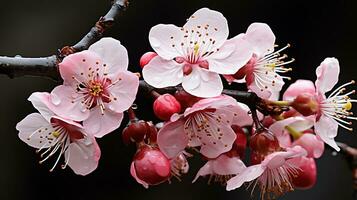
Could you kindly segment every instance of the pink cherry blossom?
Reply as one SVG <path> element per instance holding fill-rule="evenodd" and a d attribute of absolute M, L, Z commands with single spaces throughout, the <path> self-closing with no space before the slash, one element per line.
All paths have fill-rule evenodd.
<path fill-rule="evenodd" d="M 139 84 L 138 77 L 134 74 L 127 71 L 128 63 L 128 56 L 125 47 L 120 44 L 120 42 L 112 38 L 104 38 L 90 46 L 88 50 L 73 54 L 66 57 L 59 65 L 59 70 L 64 83 L 53 90 L 51 94 L 51 99 L 52 103 L 51 108 L 57 115 L 77 121 L 83 121 L 83 126 L 87 133 L 97 137 L 101 137 L 119 127 L 123 116 L 123 112 L 131 106 L 135 98 Z"/>
<path fill-rule="evenodd" d="M 283 79 L 288 79 L 290 78 L 279 75 L 279 73 L 284 73 L 292 70 L 288 68 L 283 67 L 295 60 L 286 61 L 283 60 L 288 57 L 285 55 L 281 56 L 280 53 L 290 46 L 288 45 L 274 52 L 275 36 L 274 34 L 268 25 L 263 23 L 252 23 L 248 28 L 245 34 L 238 35 L 239 37 L 249 42 L 249 43 L 253 49 L 253 56 L 248 63 L 233 76 L 225 76 L 228 82 L 244 82 L 244 80 L 239 80 L 244 78 L 249 90 L 255 92 L 259 97 L 268 98 L 275 100 L 279 98 L 279 94 L 284 84 Z"/>
<path fill-rule="evenodd" d="M 291 140 L 290 134 L 286 127 L 294 128 L 294 131 L 303 132 L 311 128 L 314 124 L 314 120 L 310 118 L 306 118 L 300 116 L 296 117 L 293 117 L 278 121 L 273 124 L 268 129 L 276 136 L 279 141 L 280 146 L 286 148 L 294 146 L 300 146 L 307 151 L 307 157 L 316 158 L 320 158 L 324 150 L 324 143 L 319 137 L 314 134 L 310 133 L 306 133 L 302 134 L 298 139 L 297 137 L 293 143 Z"/>
<path fill-rule="evenodd" d="M 294 158 L 300 157 L 306 155 L 306 151 L 299 146 L 292 147 L 294 148 L 289 148 L 285 151 L 275 152 L 266 156 L 264 160 L 259 164 L 253 165 L 248 167 L 240 173 L 234 177 L 230 179 L 227 183 L 226 189 L 229 191 L 241 187 L 243 183 L 248 182 L 254 181 L 249 185 L 253 187 L 252 189 L 253 191 L 257 185 L 259 187 L 262 200 L 265 197 L 274 197 L 279 196 L 293 189 L 292 187 L 291 180 L 292 176 L 298 172 L 298 167 L 289 161 Z"/>
<path fill-rule="evenodd" d="M 239 103 L 231 97 L 225 96 L 221 96 L 212 98 L 200 100 L 191 107 L 186 109 L 183 115 L 173 115 L 170 121 L 165 124 L 158 134 L 158 146 L 167 157 L 172 158 L 182 151 L 187 147 L 201 147 L 200 152 L 206 157 L 211 158 L 215 158 L 221 154 L 230 150 L 234 142 L 236 135 L 230 125 L 235 124 L 242 126 L 252 124 L 252 120 L 248 113 L 249 110 L 247 106 Z"/>
<path fill-rule="evenodd" d="M 30 146 L 36 148 L 38 153 L 40 153 L 42 159 L 40 163 L 44 162 L 50 158 L 57 155 L 55 163 L 49 171 L 53 171 L 57 165 L 63 154 L 64 156 L 64 164 L 62 165 L 62 169 L 66 168 L 67 164 L 76 174 L 83 175 L 87 175 L 97 168 L 100 156 L 100 149 L 93 136 L 86 134 L 81 124 L 55 115 L 48 107 L 50 99 L 50 94 L 46 93 L 33 93 L 29 99 L 32 103 L 34 107 L 38 109 L 40 113 L 33 113 L 29 115 L 17 124 L 16 128 L 19 132 L 19 138 L 24 142 Z"/>
<path fill-rule="evenodd" d="M 230 157 L 224 154 L 221 155 L 215 159 L 209 160 L 198 172 L 194 180 L 192 181 L 194 182 L 201 176 L 205 176 L 207 175 L 214 176 L 214 181 L 219 182 L 223 184 L 225 184 L 228 179 L 233 175 L 241 173 L 242 171 L 246 169 L 246 167 L 239 157 Z"/>
<path fill-rule="evenodd" d="M 175 86 L 181 83 L 184 89 L 189 93 L 195 96 L 204 97 L 213 97 L 221 94 L 223 87 L 219 74 L 234 74 L 244 65 L 248 62 L 252 55 L 248 42 L 238 37 L 227 40 L 229 32 L 226 18 L 221 13 L 206 8 L 202 8 L 197 11 L 190 17 L 185 25 L 181 28 L 174 25 L 159 24 L 155 26 L 150 30 L 149 37 L 150 44 L 159 56 L 153 58 L 150 62 L 143 70 L 143 76 L 145 81 L 156 88 L 161 88 L 171 86 Z"/>
<path fill-rule="evenodd" d="M 340 150 L 334 139 L 337 135 L 338 125 L 348 130 L 352 130 L 353 129 L 347 126 L 353 123 L 347 120 L 356 120 L 357 118 L 352 116 L 352 113 L 348 111 L 352 108 L 352 103 L 357 101 L 353 99 L 350 99 L 349 95 L 354 94 L 356 91 L 344 92 L 346 91 L 345 87 L 356 82 L 352 81 L 342 85 L 333 91 L 326 98 L 325 94 L 333 89 L 333 87 L 337 84 L 340 70 L 339 61 L 335 58 L 326 58 L 316 70 L 317 79 L 315 85 L 309 81 L 302 81 L 300 80 L 290 86 L 287 93 L 284 98 L 288 100 L 293 99 L 301 92 L 314 95 L 318 105 L 318 110 L 315 116 L 314 124 L 315 132 L 323 141 L 338 151 Z"/>

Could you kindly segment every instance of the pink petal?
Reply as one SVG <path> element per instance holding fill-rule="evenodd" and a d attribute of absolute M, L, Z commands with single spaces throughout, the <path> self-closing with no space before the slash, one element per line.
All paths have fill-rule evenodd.
<path fill-rule="evenodd" d="M 246 169 L 246 167 L 242 161 L 239 157 L 229 157 L 223 154 L 222 154 L 215 160 L 214 160 L 212 165 L 213 171 L 215 174 L 222 175 L 232 175 L 241 173 L 242 171 Z"/>
<path fill-rule="evenodd" d="M 228 181 L 227 182 L 226 190 L 229 191 L 233 190 L 242 186 L 244 182 L 249 182 L 257 178 L 263 174 L 265 170 L 265 168 L 260 164 L 257 165 L 249 166 L 239 174 L 232 178 Z"/>
<path fill-rule="evenodd" d="M 46 92 L 33 92 L 28 99 L 33 105 L 41 114 L 49 123 L 51 117 L 55 115 L 54 112 L 50 110 L 51 105 L 52 107 L 50 100 L 50 94 Z"/>
<path fill-rule="evenodd" d="M 107 73 L 109 78 L 113 78 L 117 76 L 118 72 L 122 71 L 126 71 L 128 66 L 128 54 L 126 49 L 118 40 L 108 37 L 101 39 L 97 42 L 91 45 L 88 50 L 93 52 L 100 56 L 100 58 L 103 60 L 103 64 L 105 64 L 106 68 L 105 72 Z"/>
<path fill-rule="evenodd" d="M 67 86 L 61 85 L 59 86 L 58 86 L 52 90 L 50 99 L 51 101 L 51 110 L 58 115 L 65 118 L 74 120 L 75 121 L 82 121 L 88 118 L 89 116 L 89 111 L 85 106 L 81 104 L 81 100 L 71 102 L 79 96 L 71 86 Z"/>
<path fill-rule="evenodd" d="M 19 132 L 18 137 L 24 142 L 30 146 L 38 149 L 42 147 L 43 148 L 47 148 L 51 146 L 55 143 L 49 143 L 49 141 L 57 139 L 51 134 L 54 130 L 50 123 L 42 116 L 38 113 L 32 113 L 26 117 L 16 125 L 16 128 Z"/>
<path fill-rule="evenodd" d="M 207 108 L 221 108 L 226 106 L 230 106 L 237 105 L 237 101 L 233 98 L 229 96 L 225 95 L 221 95 L 219 96 L 210 98 L 202 99 L 195 103 L 192 107 L 185 110 L 184 115 L 185 117 L 195 112 L 199 111 L 204 110 Z"/>
<path fill-rule="evenodd" d="M 312 127 L 313 126 L 313 122 L 304 118 L 305 117 L 292 117 L 279 121 L 276 122 L 269 127 L 269 130 L 277 136 L 277 137 L 285 131 L 285 127 L 288 126 L 290 126 L 296 130 L 302 132 L 300 131 L 304 131 Z"/>
<path fill-rule="evenodd" d="M 110 95 L 114 97 L 118 100 L 112 100 L 112 101 L 108 103 L 108 108 L 115 112 L 119 112 L 117 113 L 123 112 L 129 108 L 133 103 L 136 97 L 137 92 L 138 90 L 139 82 L 139 78 L 133 73 L 127 71 L 123 71 L 118 73 L 118 75 L 115 80 L 119 79 L 119 81 L 114 85 L 113 85 L 109 88 L 109 92 L 112 94 Z"/>
<path fill-rule="evenodd" d="M 233 125 L 237 125 L 241 127 L 247 126 L 251 126 L 253 124 L 253 120 L 251 114 L 250 115 L 250 110 L 248 106 L 244 104 L 238 102 L 238 106 L 234 106 L 233 108 L 229 109 L 235 113 L 232 123 Z M 263 115 L 260 113 L 258 113 L 258 117 L 263 119 Z"/>
<path fill-rule="evenodd" d="M 274 72 L 270 71 L 267 72 L 269 73 L 265 73 L 261 72 L 260 74 L 256 74 L 254 77 L 255 80 L 250 84 L 248 85 L 248 89 L 256 93 L 259 97 L 264 98 L 268 98 L 271 100 L 276 100 L 279 96 L 280 92 L 282 88 L 285 83 L 280 75 Z M 263 85 L 258 83 L 258 76 L 262 79 L 271 80 L 271 82 L 275 81 L 273 85 L 273 83 L 267 83 L 269 84 Z"/>
<path fill-rule="evenodd" d="M 62 77 L 64 81 L 64 85 L 69 85 L 74 87 L 80 82 L 87 82 L 88 79 L 90 79 L 94 71 L 100 75 L 103 75 L 104 67 L 101 58 L 96 53 L 86 50 L 68 56 L 64 58 L 62 62 L 59 65 L 59 70 Z"/>
<path fill-rule="evenodd" d="M 314 126 L 315 130 L 315 132 L 324 142 L 332 147 L 337 151 L 341 150 L 340 149 L 334 140 L 334 137 L 336 137 L 338 132 L 337 133 L 338 127 L 338 123 L 332 119 L 324 115 L 322 115 L 319 120 L 315 122 Z"/>
<path fill-rule="evenodd" d="M 313 82 L 309 80 L 305 80 L 299 79 L 301 80 L 298 80 L 294 83 L 289 86 L 283 95 L 283 100 L 287 101 L 291 101 L 295 99 L 299 94 L 303 94 L 305 93 L 313 95 L 315 95 L 315 87 Z"/>
<path fill-rule="evenodd" d="M 160 88 L 171 86 L 175 86 L 181 83 L 183 78 L 183 74 L 182 65 L 180 65 L 174 61 L 170 61 L 162 59 L 161 57 L 157 56 L 150 61 L 149 64 L 144 67 L 143 72 L 142 70 L 144 80 L 153 87 Z"/>
<path fill-rule="evenodd" d="M 264 166 L 268 167 L 270 169 L 275 169 L 284 165 L 286 161 L 287 160 L 293 158 L 304 156 L 308 155 L 307 154 L 306 150 L 299 146 L 295 146 L 291 148 L 287 148 L 286 151 L 276 152 L 269 155 L 265 158 L 261 164 Z"/>
<path fill-rule="evenodd" d="M 87 133 L 95 137 L 96 137 L 100 138 L 109 133 L 117 129 L 120 125 L 123 118 L 123 113 L 116 113 L 109 110 L 105 110 L 103 115 L 100 108 L 97 105 L 95 108 L 91 109 L 90 114 L 90 115 L 87 119 L 83 121 L 83 126 L 86 132 Z"/>
<path fill-rule="evenodd" d="M 152 47 L 159 56 L 160 57 L 166 60 L 170 60 L 176 57 L 181 55 L 181 51 L 183 51 L 179 48 L 183 39 L 184 33 L 180 28 L 174 25 L 160 24 L 151 28 L 150 32 L 149 33 L 149 40 Z M 147 67 L 146 65 L 145 68 Z"/>
<path fill-rule="evenodd" d="M 298 145 L 305 149 L 306 150 L 308 154 L 307 156 L 313 158 L 320 158 L 324 151 L 324 142 L 317 137 L 313 134 L 305 133 L 307 134 L 303 134 L 300 138 L 295 141 L 294 140 L 293 146 Z"/>
<path fill-rule="evenodd" d="M 335 58 L 326 58 L 320 65 L 316 70 L 317 79 L 315 83 L 316 87 L 319 92 L 319 93 L 323 94 L 329 91 L 337 84 L 340 70 L 339 61 Z"/>
<path fill-rule="evenodd" d="M 208 158 L 216 158 L 221 154 L 227 152 L 231 149 L 235 139 L 236 139 L 236 135 L 232 128 L 230 122 L 227 121 L 227 117 L 224 115 L 218 115 L 220 116 L 215 115 L 214 117 L 210 117 L 206 116 L 209 126 L 205 131 L 195 131 L 199 138 L 202 144 L 200 151 L 202 154 Z M 218 117 L 221 117 L 219 121 L 218 122 Z"/>
<path fill-rule="evenodd" d="M 192 183 L 196 182 L 196 181 L 200 176 L 204 176 L 212 174 L 214 174 L 213 171 L 212 167 L 214 160 L 211 160 L 207 162 L 204 166 L 200 168 L 195 177 L 193 181 L 192 182 Z"/>
<path fill-rule="evenodd" d="M 261 57 L 269 53 L 273 52 L 274 48 L 275 40 L 275 36 L 271 29 L 267 24 L 263 23 L 252 23 L 248 28 L 245 35 L 244 34 L 244 39 L 248 41 L 252 46 L 253 50 L 254 53 L 258 55 L 258 57 Z"/>
<path fill-rule="evenodd" d="M 194 67 L 192 73 L 187 76 L 185 76 L 183 80 L 182 85 L 185 91 L 195 96 L 200 97 L 206 98 L 218 96 L 222 93 L 223 89 L 223 85 L 220 77 L 218 74 L 196 67 Z"/>
<path fill-rule="evenodd" d="M 138 178 L 138 177 L 136 173 L 135 166 L 134 162 L 131 163 L 130 172 L 131 174 L 134 179 L 140 184 L 147 189 L 149 186 L 147 183 Z"/>
<path fill-rule="evenodd" d="M 227 40 L 219 50 L 208 57 L 207 60 L 209 63 L 209 70 L 221 74 L 234 74 L 250 60 L 252 56 L 252 51 L 248 42 L 238 37 L 237 37 Z"/>
<path fill-rule="evenodd" d="M 162 127 L 158 133 L 157 140 L 158 145 L 160 149 L 165 155 L 167 157 L 170 159 L 174 158 L 181 152 L 185 149 L 188 143 L 188 138 L 184 131 L 184 121 L 185 120 L 181 119 L 174 122 L 168 122 Z"/>
<path fill-rule="evenodd" d="M 193 14 L 191 16 L 183 27 L 186 30 L 203 31 L 201 32 L 208 33 L 209 37 L 216 41 L 212 48 L 213 49 L 221 47 L 226 40 L 227 40 L 229 33 L 228 24 L 226 18 L 219 12 L 206 8 L 202 8 L 198 10 Z M 207 27 L 207 29 L 203 28 Z"/>
<path fill-rule="evenodd" d="M 97 168 L 101 153 L 99 147 L 94 138 L 88 137 L 87 138 L 78 140 L 70 144 L 66 152 L 65 153 L 65 160 L 69 159 L 68 160 L 68 165 L 76 174 L 81 175 L 86 175 L 92 172 Z"/>

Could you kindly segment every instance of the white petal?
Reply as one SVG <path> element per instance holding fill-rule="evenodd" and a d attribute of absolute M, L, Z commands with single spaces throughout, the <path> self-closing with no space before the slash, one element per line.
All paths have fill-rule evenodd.
<path fill-rule="evenodd" d="M 184 32 L 178 27 L 174 25 L 160 24 L 151 28 L 149 35 L 149 40 L 152 47 L 159 56 L 167 60 L 170 60 L 178 56 L 182 56 L 180 48 L 180 44 L 182 40 Z"/>
<path fill-rule="evenodd" d="M 143 77 L 146 82 L 150 85 L 157 88 L 161 88 L 171 86 L 175 86 L 181 83 L 183 78 L 183 76 L 182 65 L 177 64 L 175 61 L 169 61 L 165 60 L 158 56 L 157 56 L 150 61 L 148 65 L 145 66 L 142 73 L 143 73 Z"/>
<path fill-rule="evenodd" d="M 337 84 L 340 70 L 339 61 L 335 58 L 326 58 L 320 65 L 316 70 L 317 79 L 315 83 L 316 87 L 316 88 L 320 93 L 324 94 L 324 93 L 329 91 Z"/>
<path fill-rule="evenodd" d="M 126 48 L 117 40 L 112 38 L 106 37 L 91 45 L 88 50 L 94 52 L 99 55 L 104 63 L 102 64 L 106 64 L 106 69 L 105 73 L 107 73 L 109 77 L 115 77 L 119 71 L 126 71 L 128 66 L 128 54 Z"/>
<path fill-rule="evenodd" d="M 245 39 L 252 45 L 254 53 L 256 54 L 260 57 L 266 55 L 268 52 L 268 50 L 273 53 L 275 41 L 275 36 L 274 34 L 268 25 L 264 23 L 252 23 L 248 28 L 245 35 L 244 34 L 244 39 Z"/>

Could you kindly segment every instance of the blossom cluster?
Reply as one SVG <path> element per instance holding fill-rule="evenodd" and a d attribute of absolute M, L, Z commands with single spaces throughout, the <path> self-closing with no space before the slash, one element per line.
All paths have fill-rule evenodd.
<path fill-rule="evenodd" d="M 158 120 L 149 121 L 139 120 L 131 107 L 136 97 L 139 85 L 138 75 L 128 71 L 128 57 L 126 49 L 116 39 L 104 38 L 90 46 L 88 50 L 69 55 L 59 65 L 59 71 L 63 80 L 63 84 L 54 88 L 51 93 L 34 93 L 28 98 L 39 112 L 31 114 L 17 124 L 20 139 L 41 153 L 41 163 L 57 154 L 52 172 L 63 154 L 65 158 L 62 167 L 70 166 L 76 174 L 85 175 L 96 169 L 101 153 L 95 138 L 100 138 L 120 127 L 124 112 L 128 109 L 129 123 L 122 133 L 124 144 L 136 143 L 137 149 L 130 167 L 130 172 L 137 182 L 147 188 L 170 180 L 174 177 L 179 178 L 189 171 L 189 158 L 197 154 L 206 162 L 198 172 L 193 182 L 204 176 L 210 176 L 209 180 L 221 183 L 228 191 L 239 188 L 245 185 L 253 190 L 259 189 L 261 197 L 269 199 L 277 197 L 296 188 L 304 189 L 312 187 L 316 181 L 316 159 L 322 156 L 326 144 L 339 151 L 335 138 L 340 127 L 350 130 L 351 120 L 357 120 L 350 111 L 355 100 L 349 97 L 354 91 L 346 92 L 346 86 L 354 84 L 354 80 L 332 90 L 338 82 L 340 67 L 337 58 L 327 58 L 316 68 L 316 83 L 306 80 L 297 80 L 281 95 L 285 79 L 291 78 L 281 75 L 292 70 L 286 66 L 295 60 L 282 53 L 289 45 L 276 50 L 275 36 L 270 27 L 263 23 L 252 23 L 246 31 L 228 40 L 229 31 L 227 20 L 221 13 L 204 7 L 195 12 L 182 27 L 164 24 L 155 25 L 150 31 L 149 40 L 154 52 L 149 52 L 143 55 L 140 61 L 144 81 L 155 88 L 152 93 L 155 99 L 152 106 Z M 224 93 L 222 79 L 232 86 L 245 84 L 249 92 L 253 92 L 268 105 L 291 108 L 278 114 L 265 116 L 258 112 L 256 117 L 252 116 L 256 111 Z M 177 86 L 174 94 L 157 94 L 155 89 Z"/>

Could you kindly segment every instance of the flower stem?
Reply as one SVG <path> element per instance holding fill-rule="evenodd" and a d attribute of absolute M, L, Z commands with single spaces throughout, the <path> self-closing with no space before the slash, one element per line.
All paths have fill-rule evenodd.
<path fill-rule="evenodd" d="M 302 133 L 298 131 L 294 128 L 290 126 L 286 126 L 285 129 L 289 131 L 287 132 L 291 133 L 289 134 L 292 135 L 293 139 L 296 140 L 302 136 Z"/>

